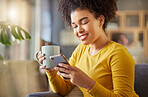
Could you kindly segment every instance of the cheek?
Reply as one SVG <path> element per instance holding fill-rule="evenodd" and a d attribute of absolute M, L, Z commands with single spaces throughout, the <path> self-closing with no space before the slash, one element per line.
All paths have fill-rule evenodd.
<path fill-rule="evenodd" d="M 92 25 L 90 29 L 91 29 L 92 33 L 94 33 L 94 34 L 99 32 L 100 27 L 96 24 Z"/>
<path fill-rule="evenodd" d="M 95 27 L 94 23 L 89 23 L 85 28 L 85 30 L 92 33 L 93 31 L 94 33 L 94 29 Z"/>
<path fill-rule="evenodd" d="M 74 29 L 73 31 L 76 36 L 78 35 L 77 31 Z"/>
<path fill-rule="evenodd" d="M 94 26 L 90 25 L 91 26 L 87 26 L 85 29 L 85 31 L 89 32 L 90 33 L 94 33 L 95 29 L 94 31 Z"/>

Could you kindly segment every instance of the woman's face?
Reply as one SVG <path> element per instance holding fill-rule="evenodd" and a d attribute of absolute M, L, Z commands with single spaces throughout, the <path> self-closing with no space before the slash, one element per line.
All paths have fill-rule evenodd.
<path fill-rule="evenodd" d="M 96 40 L 98 40 L 102 31 L 104 32 L 102 26 L 104 25 L 100 23 L 100 18 L 97 18 L 97 20 L 94 16 L 94 14 L 87 10 L 84 10 L 79 9 L 75 10 L 75 11 L 71 13 L 71 23 L 74 33 L 81 42 L 85 45 L 86 45 L 90 44 L 95 43 Z"/>

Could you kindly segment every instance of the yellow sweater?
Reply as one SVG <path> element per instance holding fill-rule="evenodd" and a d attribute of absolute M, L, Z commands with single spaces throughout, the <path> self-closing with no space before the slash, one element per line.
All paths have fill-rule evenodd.
<path fill-rule="evenodd" d="M 91 78 L 96 81 L 96 82 L 93 88 L 88 92 L 85 88 L 79 87 L 83 93 L 84 97 L 138 97 L 134 91 L 134 68 L 135 64 L 133 59 L 132 57 L 123 46 L 119 44 L 112 41 L 111 41 L 103 48 L 94 55 L 93 56 L 89 54 L 89 45 L 87 45 L 79 44 L 78 46 L 73 53 L 69 61 L 70 65 L 75 66 L 82 70 L 84 72 Z M 48 77 L 50 86 L 55 93 L 58 93 L 62 95 L 65 95 L 71 91 L 71 90 L 74 86 L 69 80 L 65 80 L 61 77 L 56 74 L 58 72 L 56 71 L 55 71 L 51 73 L 47 72 L 46 73 Z"/>

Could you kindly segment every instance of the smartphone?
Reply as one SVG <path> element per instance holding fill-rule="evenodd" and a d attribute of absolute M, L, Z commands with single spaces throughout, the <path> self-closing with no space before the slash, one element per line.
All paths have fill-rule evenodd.
<path fill-rule="evenodd" d="M 65 56 L 61 54 L 60 55 L 56 55 L 52 56 L 49 57 L 54 66 L 55 67 L 56 66 L 60 66 L 57 64 L 62 63 L 64 63 L 69 64 Z"/>
<path fill-rule="evenodd" d="M 52 56 L 49 57 L 52 62 L 54 66 L 55 67 L 56 66 L 60 66 L 57 64 L 61 63 L 64 63 L 69 64 L 65 56 L 61 54 L 60 55 L 56 55 Z M 65 79 L 69 79 L 70 78 L 62 77 Z M 63 72 L 59 71 L 59 72 L 64 73 L 66 72 Z M 66 73 L 66 74 L 67 74 L 68 73 Z"/>

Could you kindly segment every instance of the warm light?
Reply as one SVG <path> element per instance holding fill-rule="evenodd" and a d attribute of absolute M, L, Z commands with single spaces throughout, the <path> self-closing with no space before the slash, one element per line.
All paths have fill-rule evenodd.
<path fill-rule="evenodd" d="M 16 19 L 17 14 L 16 10 L 12 9 L 11 9 L 8 14 L 10 15 L 8 15 L 11 20 Z"/>

